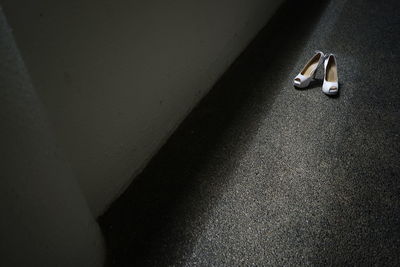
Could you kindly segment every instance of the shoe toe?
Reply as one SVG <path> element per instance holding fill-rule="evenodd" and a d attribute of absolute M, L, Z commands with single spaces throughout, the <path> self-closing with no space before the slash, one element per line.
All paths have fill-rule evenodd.
<path fill-rule="evenodd" d="M 335 86 L 333 86 L 329 88 L 329 93 L 334 94 L 336 94 L 338 92 L 338 88 Z"/>

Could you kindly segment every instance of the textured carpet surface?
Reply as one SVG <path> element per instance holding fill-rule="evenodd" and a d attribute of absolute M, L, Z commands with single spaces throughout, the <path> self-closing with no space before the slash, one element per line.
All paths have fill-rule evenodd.
<path fill-rule="evenodd" d="M 400 265 L 400 32 L 400 0 L 377 1 L 366 0 L 292 1 L 284 4 L 266 27 L 182 125 L 139 177 L 100 220 L 109 248 L 110 263 L 115 266 L 172 265 L 228 266 L 243 265 L 319 265 L 323 264 Z M 337 54 L 340 85 L 340 96 L 328 97 L 321 92 L 322 71 L 318 73 L 316 81 L 306 90 L 295 90 L 292 86 L 292 79 L 316 49 Z"/>

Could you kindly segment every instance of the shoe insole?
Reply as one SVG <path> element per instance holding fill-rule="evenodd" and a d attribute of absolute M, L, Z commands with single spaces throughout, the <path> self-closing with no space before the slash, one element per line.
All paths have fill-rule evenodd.
<path fill-rule="evenodd" d="M 318 64 L 320 58 L 320 54 L 317 55 L 309 61 L 302 71 L 301 74 L 305 76 L 310 76 L 312 73 L 316 68 Z"/>
<path fill-rule="evenodd" d="M 327 68 L 326 80 L 330 82 L 336 82 L 338 81 L 337 68 L 336 64 L 333 60 L 328 63 Z"/>

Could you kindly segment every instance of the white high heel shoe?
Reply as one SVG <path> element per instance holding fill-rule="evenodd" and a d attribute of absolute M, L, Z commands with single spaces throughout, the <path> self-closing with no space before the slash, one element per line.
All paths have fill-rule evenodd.
<path fill-rule="evenodd" d="M 300 73 L 295 77 L 293 81 L 293 85 L 298 88 L 304 88 L 308 86 L 313 78 L 315 78 L 316 73 L 319 66 L 323 61 L 324 59 L 324 53 L 320 51 L 316 51 L 316 53 L 308 62 L 304 67 Z"/>
<path fill-rule="evenodd" d="M 323 92 L 328 95 L 335 95 L 337 94 L 339 89 L 338 78 L 337 66 L 336 57 L 332 54 L 330 54 L 327 58 L 324 63 L 324 79 L 322 89 Z"/>

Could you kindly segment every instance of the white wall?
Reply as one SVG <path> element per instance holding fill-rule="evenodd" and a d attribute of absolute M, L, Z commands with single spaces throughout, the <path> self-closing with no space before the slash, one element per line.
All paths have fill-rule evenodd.
<path fill-rule="evenodd" d="M 58 136 L 92 210 L 97 215 L 101 214 L 110 202 L 118 196 L 145 165 L 194 106 L 205 94 L 266 22 L 282 0 L 183 0 L 111 1 L 107 0 L 55 1 L 1 0 L 19 47 L 41 98 L 44 103 Z"/>
<path fill-rule="evenodd" d="M 44 112 L 13 39 L 11 32 L 4 18 L 3 12 L 0 7 L 0 147 L 0 266 L 57 266 L 64 267 L 87 266 L 102 266 L 104 262 L 104 255 L 102 239 L 99 229 L 82 194 L 70 167 L 57 147 L 57 142 L 48 123 Z"/>

